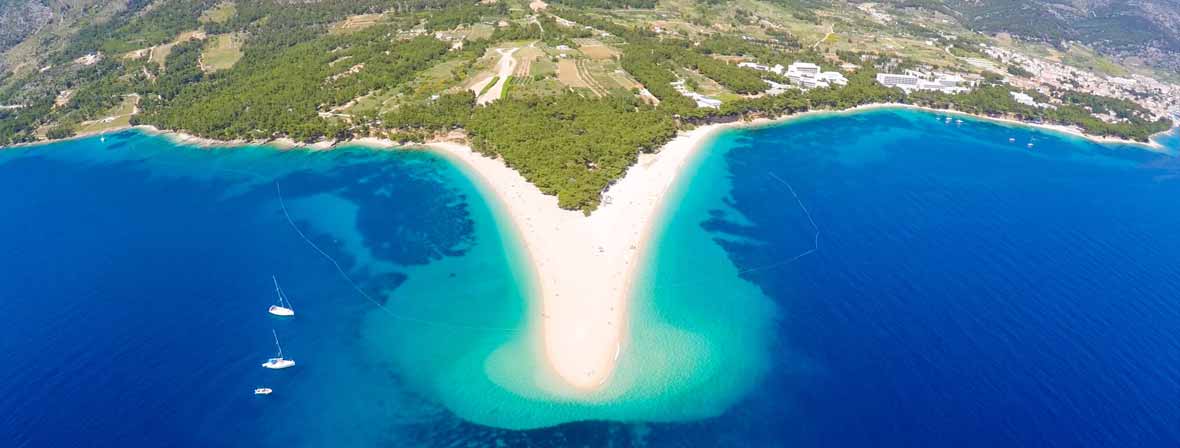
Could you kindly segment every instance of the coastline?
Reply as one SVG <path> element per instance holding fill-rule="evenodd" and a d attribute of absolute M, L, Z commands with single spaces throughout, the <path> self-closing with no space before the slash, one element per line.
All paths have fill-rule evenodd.
<path fill-rule="evenodd" d="M 628 301 L 641 256 L 664 199 L 684 165 L 719 130 L 729 126 L 714 124 L 683 132 L 654 154 L 642 154 L 638 162 L 605 193 L 604 205 L 590 215 L 558 208 L 556 196 L 547 196 L 500 160 L 487 157 L 462 144 L 443 142 L 427 144 L 428 148 L 470 169 L 493 191 L 516 229 L 529 257 L 532 273 L 538 283 L 541 337 L 546 364 L 568 385 L 581 392 L 593 391 L 609 381 L 627 338 Z"/>
<path fill-rule="evenodd" d="M 902 103 L 872 103 L 839 110 L 819 109 L 782 115 L 774 118 L 765 117 L 731 122 L 706 124 L 702 126 L 746 127 L 777 124 L 801 117 L 826 114 L 847 114 L 889 108 L 919 110 L 934 113 L 942 113 L 1012 125 L 1052 131 L 1101 144 L 1136 146 L 1156 152 L 1165 152 L 1169 149 L 1158 143 L 1157 137 L 1180 130 L 1180 122 L 1176 122 L 1177 126 L 1165 131 L 1152 135 L 1147 143 L 1116 137 L 1092 135 L 1074 126 L 1027 122 L 1009 118 L 976 114 L 950 109 L 941 109 Z M 375 148 L 405 148 L 410 149 L 423 146 L 417 143 L 399 143 L 382 137 L 362 137 L 339 140 L 324 140 L 313 143 L 300 142 L 285 138 L 247 140 L 243 139 L 221 140 L 200 137 L 180 131 L 162 130 L 150 125 L 120 126 L 101 131 L 83 133 L 60 139 L 19 143 L 6 146 L 0 146 L 0 150 L 15 148 L 32 147 L 133 130 L 168 138 L 175 143 L 205 148 L 231 148 L 245 146 L 269 146 L 278 149 L 292 149 L 329 150 L 337 147 L 354 145 Z M 441 141 L 450 141 L 445 139 L 427 141 L 426 145 Z"/>
<path fill-rule="evenodd" d="M 934 113 L 941 113 L 1019 126 L 1023 126 L 1052 131 L 1084 139 L 1098 144 L 1137 146 L 1154 152 L 1166 152 L 1167 148 L 1156 141 L 1156 137 L 1172 132 L 1174 128 L 1152 135 L 1148 142 L 1141 142 L 1122 138 L 1089 134 L 1077 127 L 1054 124 L 1024 122 L 1016 119 L 975 114 L 949 109 L 940 109 L 921 106 L 897 103 L 884 103 L 861 106 L 866 110 L 890 108 L 898 108 L 924 111 Z M 851 111 L 859 109 L 860 107 L 846 110 Z"/>
<path fill-rule="evenodd" d="M 547 196 L 499 159 L 489 158 L 462 144 L 451 142 L 432 142 L 424 146 L 468 168 L 494 193 L 525 246 L 533 276 L 538 283 L 544 353 L 550 368 L 570 385 L 582 392 L 595 390 L 609 380 L 620 350 L 625 349 L 628 302 L 632 295 L 633 281 L 639 270 L 639 263 L 657 223 L 661 222 L 657 214 L 666 209 L 664 198 L 691 160 L 720 130 L 777 125 L 810 116 L 859 113 L 872 110 L 893 108 L 952 114 L 1001 123 L 1045 129 L 1105 144 L 1129 144 L 1155 151 L 1166 150 L 1162 145 L 1090 136 L 1068 127 L 1038 124 L 902 104 L 871 104 L 840 111 L 814 110 L 779 117 L 705 125 L 680 133 L 654 154 L 641 154 L 638 162 L 603 194 L 603 204 L 588 217 L 577 211 L 559 209 L 556 196 Z"/>
<path fill-rule="evenodd" d="M 652 154 L 640 154 L 637 162 L 603 194 L 603 205 L 588 216 L 558 207 L 557 197 L 546 195 L 500 158 L 488 158 L 464 144 L 442 139 L 424 144 L 400 144 L 387 139 L 370 137 L 305 144 L 285 139 L 261 141 L 220 141 L 141 125 L 70 137 L 76 139 L 131 129 L 169 139 L 173 143 L 201 148 L 226 148 L 261 145 L 283 150 L 297 148 L 327 150 L 341 146 L 361 146 L 384 149 L 406 149 L 425 148 L 463 166 L 489 189 L 504 210 L 527 254 L 536 292 L 545 364 L 575 392 L 554 391 L 576 398 L 597 389 L 610 380 L 621 351 L 626 349 L 629 301 L 642 256 L 660 220 L 658 214 L 667 209 L 664 199 L 695 155 L 721 130 L 776 125 L 811 116 L 851 114 L 880 109 L 911 109 L 1048 130 L 1104 144 L 1128 144 L 1155 151 L 1167 150 L 1162 145 L 1087 135 L 1069 127 L 1040 124 L 911 105 L 886 103 L 865 105 L 843 110 L 814 110 L 770 118 L 710 124 L 683 131 Z M 34 146 L 62 140 L 12 146 Z"/>

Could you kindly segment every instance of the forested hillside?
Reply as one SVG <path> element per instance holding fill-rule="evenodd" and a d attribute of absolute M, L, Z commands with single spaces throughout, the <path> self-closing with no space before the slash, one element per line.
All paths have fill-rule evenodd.
<path fill-rule="evenodd" d="M 0 50 L 5 50 L 19 43 L 50 21 L 53 16 L 52 9 L 38 1 L 29 0 L 27 1 L 10 1 L 0 2 Z"/>
<path fill-rule="evenodd" d="M 34 142 L 143 124 L 220 140 L 327 142 L 370 136 L 412 143 L 438 138 L 463 139 L 483 154 L 498 156 L 566 208 L 590 211 L 599 205 L 602 193 L 645 151 L 655 151 L 679 131 L 712 122 L 770 117 L 813 109 L 843 109 L 867 103 L 899 102 L 1077 126 L 1091 133 L 1144 141 L 1171 123 L 1134 102 L 1076 91 L 1069 84 L 1044 93 L 1008 83 L 1001 71 L 1027 79 L 1033 73 L 1005 62 L 995 71 L 969 63 L 986 38 L 956 27 L 935 32 L 918 23 L 880 24 L 903 19 L 873 9 L 873 4 L 847 4 L 829 0 L 717 0 L 663 4 L 642 0 L 559 0 L 548 6 L 522 0 L 479 2 L 464 0 L 323 0 L 311 3 L 280 0 L 144 0 L 74 4 L 96 14 L 42 16 L 67 4 L 22 1 L 5 5 L 0 20 L 12 20 L 17 11 L 30 11 L 2 34 L 14 51 L 36 49 L 0 78 L 0 145 Z M 1048 38 L 1078 32 L 1063 13 L 1037 27 L 1026 17 L 1003 18 L 1011 11 L 984 4 L 910 0 L 891 12 L 934 11 L 989 29 L 993 22 L 1016 26 L 1021 19 Z M 876 73 L 909 69 L 958 72 L 980 81 L 971 93 L 905 92 L 876 83 Z M 779 69 L 798 60 L 813 63 L 847 83 L 802 88 Z M 1013 99 L 1022 90 L 1053 107 L 1032 106 Z M 1021 8 L 1028 15 L 1040 14 L 1038 4 Z M 59 18 L 53 34 L 43 30 Z"/>
<path fill-rule="evenodd" d="M 991 33 L 1006 32 L 1059 45 L 1071 41 L 1080 41 L 1116 55 L 1144 57 L 1167 68 L 1180 71 L 1180 3 L 1172 0 L 1116 0 L 1094 1 L 1038 0 L 943 0 L 947 10 L 973 29 Z"/>

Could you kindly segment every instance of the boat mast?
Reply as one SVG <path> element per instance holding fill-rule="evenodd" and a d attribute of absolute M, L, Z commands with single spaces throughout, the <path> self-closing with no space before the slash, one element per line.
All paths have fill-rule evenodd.
<path fill-rule="evenodd" d="M 272 279 L 274 282 L 276 293 L 279 299 L 279 305 L 285 307 L 289 309 L 293 309 L 293 307 L 289 301 L 289 300 L 281 290 L 277 282 L 277 278 L 272 274 Z"/>
<path fill-rule="evenodd" d="M 277 334 L 273 328 L 272 329 L 272 335 L 274 335 L 274 339 L 276 343 L 276 347 L 278 348 L 278 358 L 281 359 L 283 358 L 281 346 L 277 337 Z"/>

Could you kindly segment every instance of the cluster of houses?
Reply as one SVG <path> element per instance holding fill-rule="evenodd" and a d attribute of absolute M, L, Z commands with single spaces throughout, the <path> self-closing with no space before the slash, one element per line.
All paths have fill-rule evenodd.
<path fill-rule="evenodd" d="M 840 72 L 832 71 L 823 71 L 818 64 L 796 61 L 785 67 L 780 64 L 771 66 L 750 62 L 739 62 L 739 67 L 771 73 L 787 78 L 788 84 L 763 79 L 771 88 L 766 92 L 771 95 L 780 94 L 791 88 L 796 87 L 804 90 L 847 85 L 849 80 Z M 887 87 L 897 87 L 907 91 L 928 90 L 954 94 L 968 91 L 979 82 L 978 77 L 967 79 L 963 75 L 915 70 L 906 70 L 903 74 L 881 73 L 876 76 L 877 82 Z M 699 108 L 719 108 L 722 101 L 688 90 L 684 81 L 680 80 L 671 84 L 679 93 L 696 101 Z M 1043 107 L 1029 97 L 1025 103 L 1023 97 L 1016 97 L 1017 102 Z"/>
<path fill-rule="evenodd" d="M 984 52 L 1001 64 L 1020 66 L 1030 74 L 1026 76 L 1008 76 L 1006 81 L 1014 86 L 1048 95 L 1059 89 L 1073 90 L 1131 101 L 1149 110 L 1155 117 L 1167 117 L 1173 109 L 1180 108 L 1180 85 L 1162 81 L 1140 74 L 1134 74 L 1127 77 L 1118 77 L 1089 72 L 1060 62 L 1029 56 L 1010 49 L 992 46 L 984 46 Z M 1099 115 L 1095 116 L 1108 121 L 1115 121 Z"/>
<path fill-rule="evenodd" d="M 811 63 L 797 61 L 784 68 L 781 64 L 768 66 L 750 62 L 742 62 L 737 66 L 767 72 L 771 72 L 786 77 L 789 81 L 805 90 L 807 89 L 847 85 L 848 80 L 841 73 L 833 71 L 822 72 L 819 65 Z M 770 81 L 766 81 L 772 86 L 771 93 L 785 89 L 784 85 Z"/>
<path fill-rule="evenodd" d="M 908 92 L 918 90 L 938 91 L 951 94 L 969 91 L 975 81 L 968 81 L 959 75 L 933 72 L 926 72 L 915 70 L 906 70 L 904 74 L 879 73 L 876 77 L 877 82 L 887 87 L 897 87 Z"/>
<path fill-rule="evenodd" d="M 791 84 L 784 84 L 769 80 L 764 80 L 770 87 L 766 94 L 773 95 L 780 94 L 793 87 L 797 87 L 805 90 L 815 88 L 847 85 L 848 81 L 841 73 L 832 71 L 825 72 L 816 64 L 797 61 L 785 67 L 780 64 L 768 66 L 750 62 L 743 62 L 738 64 L 739 67 L 747 68 L 776 74 L 786 78 Z M 698 108 L 720 108 L 722 100 L 706 96 L 688 89 L 684 80 L 679 80 L 671 83 L 675 90 L 681 94 L 695 101 Z"/>

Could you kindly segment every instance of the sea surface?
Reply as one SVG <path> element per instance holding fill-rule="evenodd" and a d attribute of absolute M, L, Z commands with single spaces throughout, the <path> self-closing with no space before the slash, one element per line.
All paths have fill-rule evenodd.
<path fill-rule="evenodd" d="M 926 112 L 891 110 L 811 116 L 777 125 L 720 132 L 678 180 L 640 271 L 620 378 L 644 386 L 631 395 L 586 403 L 506 393 L 500 384 L 529 381 L 533 281 L 515 234 L 481 184 L 462 168 L 429 152 L 346 148 L 330 151 L 193 148 L 134 131 L 0 152 L 0 438 L 2 446 L 649 446 L 653 447 L 1000 446 L 1180 446 L 1180 188 L 1179 135 L 1164 136 L 1165 152 L 1098 144 L 1060 134 Z M 290 297 L 298 315 L 285 320 L 265 314 L 274 297 L 272 274 Z M 258 366 L 275 352 L 272 328 L 297 367 L 273 372 Z M 256 398 L 254 387 L 272 387 L 275 394 Z"/>

